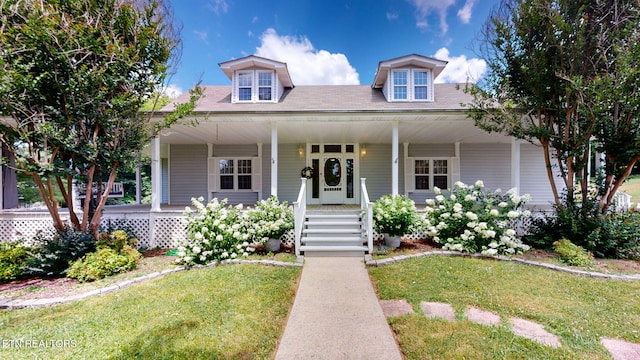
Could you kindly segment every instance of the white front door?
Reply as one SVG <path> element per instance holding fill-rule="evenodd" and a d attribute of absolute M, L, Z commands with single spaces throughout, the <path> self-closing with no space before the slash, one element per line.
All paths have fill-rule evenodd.
<path fill-rule="evenodd" d="M 321 165 L 321 177 L 320 181 L 322 202 L 324 204 L 340 204 L 344 203 L 345 196 L 346 168 L 345 163 L 341 154 L 332 154 L 329 156 L 324 156 Z"/>

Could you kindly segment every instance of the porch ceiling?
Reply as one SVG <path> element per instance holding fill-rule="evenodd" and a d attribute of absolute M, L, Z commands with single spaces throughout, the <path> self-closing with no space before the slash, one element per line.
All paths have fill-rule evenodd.
<path fill-rule="evenodd" d="M 271 122 L 277 122 L 279 143 L 391 143 L 394 120 L 399 122 L 399 143 L 450 143 L 457 142 L 482 143 L 511 142 L 510 138 L 502 135 L 488 134 L 474 125 L 473 121 L 460 114 L 441 113 L 428 115 L 367 115 L 341 114 L 328 116 L 322 115 L 290 116 L 263 116 L 259 118 L 250 116 L 216 117 L 199 118 L 196 126 L 184 125 L 175 125 L 161 134 L 161 143 L 186 144 L 200 144 L 204 143 L 223 144 L 242 144 L 271 143 Z"/>

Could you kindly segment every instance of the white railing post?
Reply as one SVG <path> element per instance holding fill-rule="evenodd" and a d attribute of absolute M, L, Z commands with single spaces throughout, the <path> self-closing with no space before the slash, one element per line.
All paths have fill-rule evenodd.
<path fill-rule="evenodd" d="M 370 256 L 373 251 L 373 203 L 370 202 L 368 193 L 365 182 L 366 182 L 366 178 L 361 178 L 361 208 L 364 212 L 363 221 L 365 228 L 367 238 L 367 242 L 368 252 Z"/>
<path fill-rule="evenodd" d="M 296 256 L 300 256 L 300 251 L 302 231 L 303 225 L 305 219 L 306 213 L 306 178 L 301 178 L 301 185 L 297 200 L 294 204 L 294 228 L 295 250 Z"/>

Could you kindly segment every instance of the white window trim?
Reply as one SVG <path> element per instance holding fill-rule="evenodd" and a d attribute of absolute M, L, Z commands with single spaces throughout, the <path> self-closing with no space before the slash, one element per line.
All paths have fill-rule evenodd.
<path fill-rule="evenodd" d="M 256 176 L 261 172 L 256 167 L 260 162 L 259 158 L 253 157 L 212 157 L 213 161 L 210 165 L 213 169 L 213 175 L 210 180 L 213 182 L 210 187 L 210 192 L 256 192 Z M 234 160 L 233 174 L 221 174 L 219 165 L 221 160 Z M 251 163 L 251 173 L 245 174 L 238 174 L 238 160 L 249 160 Z M 239 189 L 238 176 L 249 176 L 251 179 L 251 188 L 247 189 Z M 233 189 L 225 189 L 221 188 L 221 176 L 233 176 Z"/>
<path fill-rule="evenodd" d="M 389 89 L 388 92 L 390 101 L 397 102 L 434 102 L 433 73 L 431 69 L 417 68 L 398 68 L 389 71 L 389 77 L 387 81 L 389 85 Z M 417 72 L 427 72 L 427 99 L 415 99 L 415 91 L 414 74 Z M 396 99 L 394 91 L 395 87 L 394 80 L 394 73 L 403 72 L 407 74 L 407 99 Z"/>
<path fill-rule="evenodd" d="M 277 85 L 278 79 L 274 71 L 270 70 L 239 70 L 235 72 L 233 87 L 232 103 L 270 103 L 277 102 Z M 266 73 L 271 74 L 271 100 L 259 100 L 259 90 L 261 86 L 259 84 L 259 74 Z M 243 74 L 251 74 L 251 100 L 240 100 L 240 90 L 239 75 Z"/>
<path fill-rule="evenodd" d="M 447 186 L 441 190 L 445 190 L 451 188 L 452 180 L 452 168 L 453 162 L 451 157 L 411 157 L 409 158 L 411 166 L 410 170 L 410 174 L 413 178 L 413 192 L 418 193 L 434 193 L 433 189 L 435 185 L 434 184 L 434 176 L 442 176 L 446 174 L 434 174 L 434 168 L 433 164 L 434 160 L 447 160 Z M 428 174 L 415 174 L 415 162 L 418 160 L 428 160 L 430 173 Z M 415 178 L 418 176 L 429 176 L 429 189 L 416 189 Z"/>

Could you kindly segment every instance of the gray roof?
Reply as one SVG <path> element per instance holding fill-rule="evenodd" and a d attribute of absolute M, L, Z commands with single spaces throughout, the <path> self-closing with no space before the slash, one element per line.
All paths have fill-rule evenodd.
<path fill-rule="evenodd" d="M 389 111 L 393 112 L 406 110 L 413 111 L 461 111 L 465 109 L 460 103 L 469 103 L 473 97 L 463 92 L 465 84 L 435 84 L 435 102 L 388 102 L 380 89 L 374 89 L 369 85 L 328 85 L 298 86 L 286 90 L 278 103 L 231 103 L 231 85 L 223 86 L 202 86 L 204 96 L 199 100 L 195 112 L 245 113 L 260 112 L 290 113 L 301 112 L 354 112 Z M 181 103 L 188 101 L 189 93 L 184 93 L 172 102 Z M 169 111 L 174 107 L 170 104 L 161 110 Z"/>

